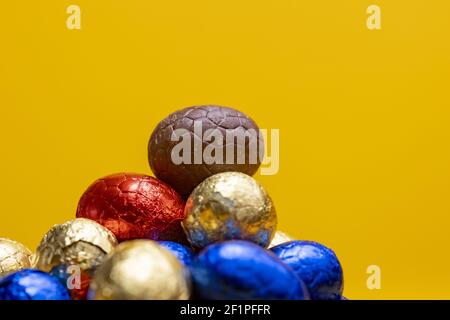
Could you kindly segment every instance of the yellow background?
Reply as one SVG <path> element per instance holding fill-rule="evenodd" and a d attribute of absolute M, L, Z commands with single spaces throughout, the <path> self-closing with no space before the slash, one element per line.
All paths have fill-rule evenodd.
<path fill-rule="evenodd" d="M 148 138 L 154 126 L 169 113 L 184 106 L 212 103 L 236 107 L 252 116 L 262 128 L 280 128 L 281 167 L 278 175 L 258 177 L 272 195 L 278 210 L 281 229 L 299 238 L 317 240 L 333 248 L 341 259 L 345 273 L 345 295 L 352 299 L 393 298 L 450 298 L 450 227 L 450 81 L 450 2 L 446 0 L 419 1 L 238 0 L 146 1 L 142 0 L 2 1 L 0 8 L 0 141 L 1 147 L 0 236 L 16 239 L 33 248 L 51 225 L 73 218 L 78 200 L 85 188 L 96 178 L 112 173 L 126 171 L 149 173 L 146 150 Z M 369 31 L 366 27 L 366 8 L 375 2 L 382 9 L 382 31 Z M 82 30 L 66 29 L 66 6 L 76 3 L 82 8 Z M 380 265 L 382 273 L 381 290 L 368 290 L 366 268 L 371 264 Z"/>

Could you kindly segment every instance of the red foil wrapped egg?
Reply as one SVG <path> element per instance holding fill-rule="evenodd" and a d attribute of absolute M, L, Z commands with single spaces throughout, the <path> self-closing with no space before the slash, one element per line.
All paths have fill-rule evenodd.
<path fill-rule="evenodd" d="M 76 216 L 91 219 L 96 221 L 113 232 L 119 241 L 142 238 L 157 240 L 167 240 L 181 242 L 186 242 L 180 223 L 184 218 L 184 201 L 171 187 L 157 179 L 146 175 L 127 173 L 121 173 L 108 176 L 95 181 L 83 194 L 79 202 Z"/>

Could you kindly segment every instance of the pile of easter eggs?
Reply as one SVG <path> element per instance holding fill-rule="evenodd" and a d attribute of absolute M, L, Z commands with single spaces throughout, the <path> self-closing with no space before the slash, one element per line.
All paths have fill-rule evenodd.
<path fill-rule="evenodd" d="M 155 177 L 133 173 L 112 174 L 94 181 L 81 196 L 74 219 L 54 226 L 43 237 L 34 254 L 18 242 L 0 238 L 0 299 L 43 300 L 90 299 L 97 300 L 252 299 L 343 300 L 343 272 L 337 257 L 331 249 L 317 242 L 295 240 L 277 229 L 277 215 L 273 201 L 262 185 L 252 177 L 260 166 L 264 153 L 264 140 L 256 123 L 242 112 L 226 107 L 209 105 L 190 107 L 174 112 L 159 123 L 152 133 L 148 146 L 148 160 Z"/>

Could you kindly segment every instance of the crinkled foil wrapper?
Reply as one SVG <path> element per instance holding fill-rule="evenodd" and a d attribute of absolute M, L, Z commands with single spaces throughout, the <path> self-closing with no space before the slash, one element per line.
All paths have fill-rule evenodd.
<path fill-rule="evenodd" d="M 96 222 L 88 219 L 81 218 L 77 218 L 51 228 L 44 237 L 37 249 L 33 265 L 40 270 L 48 272 L 57 266 L 64 265 L 78 265 L 82 271 L 93 271 L 104 259 L 107 254 L 110 253 L 117 244 L 115 236 L 108 230 Z"/>
<path fill-rule="evenodd" d="M 181 264 L 170 252 L 151 240 L 132 240 L 121 243 L 97 270 L 93 278 L 88 295 L 88 299 L 95 300 L 185 300 L 189 298 L 191 287 L 188 272 Z"/>
<path fill-rule="evenodd" d="M 29 249 L 20 243 L 9 239 L 4 238 L 0 238 L 0 278 L 12 273 L 23 269 L 30 268 L 32 263 L 32 254 Z"/>
<path fill-rule="evenodd" d="M 269 245 L 276 230 L 277 220 L 275 208 L 270 197 L 258 182 L 248 175 L 236 172 L 225 172 L 209 177 L 196 187 L 188 199 L 185 208 L 186 217 L 182 224 L 189 241 L 194 247 L 201 248 L 215 242 L 234 239 L 248 240 L 265 247 Z"/>
<path fill-rule="evenodd" d="M 276 232 L 271 242 L 268 247 L 269 248 L 271 248 L 280 244 L 294 240 L 291 236 L 281 231 L 276 231 Z"/>

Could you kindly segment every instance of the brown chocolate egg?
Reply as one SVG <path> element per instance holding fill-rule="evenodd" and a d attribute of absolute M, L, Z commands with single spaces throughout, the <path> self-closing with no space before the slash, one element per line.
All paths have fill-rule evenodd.
<path fill-rule="evenodd" d="M 171 114 L 159 123 L 152 133 L 148 146 L 148 158 L 151 169 L 156 176 L 170 185 L 181 195 L 186 198 L 198 184 L 213 174 L 229 171 L 241 172 L 252 176 L 259 168 L 264 152 L 264 143 L 258 127 L 255 122 L 242 112 L 228 107 L 210 105 L 189 107 L 175 112 Z"/>

